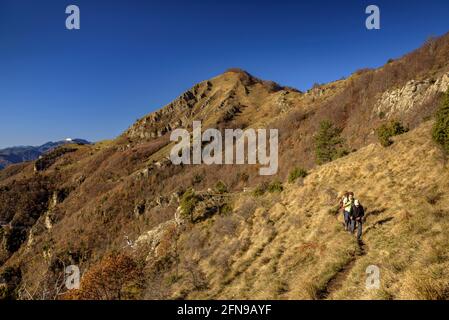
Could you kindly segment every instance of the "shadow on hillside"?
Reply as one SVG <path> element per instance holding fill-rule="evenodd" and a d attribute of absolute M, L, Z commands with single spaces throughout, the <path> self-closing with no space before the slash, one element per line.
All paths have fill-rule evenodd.
<path fill-rule="evenodd" d="M 389 217 L 382 219 L 375 222 L 371 225 L 369 226 L 365 229 L 364 234 L 366 234 L 372 229 L 374 229 L 378 227 L 379 226 L 381 226 L 386 223 L 394 219 L 394 217 Z"/>
<path fill-rule="evenodd" d="M 220 209 L 216 206 L 212 207 L 210 207 L 205 209 L 205 212 L 201 215 L 197 217 L 193 220 L 193 223 L 199 223 L 207 220 L 217 213 L 219 210 Z"/>
<path fill-rule="evenodd" d="M 386 210 L 386 208 L 378 208 L 380 209 L 371 210 L 373 211 L 367 210 L 366 217 L 371 216 L 377 216 L 385 212 Z"/>

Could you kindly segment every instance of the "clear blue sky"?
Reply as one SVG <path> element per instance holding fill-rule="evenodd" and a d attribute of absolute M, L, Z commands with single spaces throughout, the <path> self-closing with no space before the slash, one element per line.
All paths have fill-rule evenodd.
<path fill-rule="evenodd" d="M 322 83 L 341 78 L 360 68 L 381 66 L 390 58 L 398 57 L 418 47 L 430 36 L 443 34 L 449 31 L 449 1 L 356 1 L 260 1 L 228 0 L 216 1 L 70 0 L 0 0 L 0 148 L 15 145 L 36 145 L 69 137 L 85 138 L 94 141 L 117 136 L 138 118 L 166 104 L 197 82 L 213 77 L 230 67 L 240 67 L 259 77 L 305 90 L 317 82 Z M 381 11 L 381 31 L 368 31 L 365 27 L 365 7 L 370 4 L 377 4 Z M 81 30 L 65 30 L 65 7 L 70 4 L 78 5 L 81 12 Z"/>

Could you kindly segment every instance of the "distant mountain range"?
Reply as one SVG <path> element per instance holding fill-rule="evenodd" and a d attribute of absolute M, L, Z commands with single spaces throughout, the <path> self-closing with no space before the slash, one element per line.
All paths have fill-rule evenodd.
<path fill-rule="evenodd" d="M 90 142 L 86 140 L 82 139 L 73 139 L 67 138 L 67 139 L 55 142 L 48 142 L 40 146 L 18 146 L 0 149 L 0 170 L 4 168 L 9 165 L 23 162 L 37 160 L 39 156 L 60 146 L 66 144 L 90 144 Z"/>

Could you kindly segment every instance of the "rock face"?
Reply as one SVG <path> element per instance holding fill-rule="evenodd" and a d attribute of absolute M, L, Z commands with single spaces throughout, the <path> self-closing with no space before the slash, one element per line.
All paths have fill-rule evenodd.
<path fill-rule="evenodd" d="M 147 246 L 148 251 L 147 260 L 151 259 L 158 256 L 158 246 L 166 235 L 171 232 L 177 233 L 187 222 L 185 215 L 180 205 L 177 209 L 172 219 L 160 224 L 154 228 L 140 235 L 134 243 L 133 248 Z M 200 221 L 208 219 L 213 215 L 219 212 L 220 208 L 226 203 L 222 195 L 215 195 L 207 193 L 198 194 L 200 200 L 195 207 L 191 219 L 197 223 Z M 169 201 L 168 197 L 158 197 L 156 200 L 157 206 L 163 206 L 173 202 L 178 202 L 179 195 L 173 193 Z"/>
<path fill-rule="evenodd" d="M 52 222 L 51 218 L 48 213 L 45 215 L 45 219 L 44 221 L 45 227 L 48 229 L 46 230 L 51 230 L 53 226 L 53 222 Z"/>
<path fill-rule="evenodd" d="M 159 137 L 170 131 L 187 124 L 187 117 L 192 116 L 192 110 L 199 100 L 205 100 L 200 97 L 205 97 L 211 88 L 211 83 L 207 81 L 199 84 L 184 93 L 171 103 L 159 110 L 141 119 L 126 131 L 125 135 L 131 138 L 149 139 Z"/>
<path fill-rule="evenodd" d="M 410 112 L 414 111 L 416 107 L 420 106 L 440 92 L 446 92 L 449 86 L 449 72 L 436 80 L 428 79 L 422 81 L 410 80 L 406 85 L 401 88 L 388 91 L 383 93 L 373 111 L 375 115 L 383 114 L 387 118 L 398 116 L 402 116 Z"/>
<path fill-rule="evenodd" d="M 171 103 L 160 109 L 140 119 L 123 134 L 133 140 L 157 138 L 177 128 L 189 128 L 194 120 L 205 121 L 214 125 L 231 121 L 238 117 L 249 104 L 256 109 L 265 104 L 272 109 L 274 103 L 269 99 L 265 100 L 270 94 L 279 93 L 279 99 L 273 102 L 285 110 L 291 106 L 285 97 L 287 92 L 299 94 L 297 90 L 280 86 L 273 82 L 258 79 L 242 70 L 231 70 L 221 75 L 198 84 L 181 95 Z"/>
<path fill-rule="evenodd" d="M 155 254 L 157 254 L 157 248 L 165 234 L 172 228 L 176 228 L 177 224 L 175 220 L 169 220 L 159 225 L 155 228 L 150 230 L 138 237 L 138 238 L 135 242 L 135 246 L 139 246 L 148 245 L 148 253 L 147 260 L 151 258 Z"/>

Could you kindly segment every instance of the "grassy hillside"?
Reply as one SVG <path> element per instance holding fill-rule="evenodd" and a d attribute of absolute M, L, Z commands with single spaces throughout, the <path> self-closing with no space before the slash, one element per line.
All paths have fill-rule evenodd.
<path fill-rule="evenodd" d="M 19 299 L 86 298 L 96 299 L 135 298 L 313 298 L 447 298 L 446 254 L 447 194 L 448 180 L 443 155 L 431 140 L 431 120 L 449 83 L 449 35 L 428 42 L 421 48 L 378 69 L 357 71 L 349 78 L 318 86 L 304 92 L 259 79 L 241 70 L 233 69 L 193 87 L 165 107 L 142 118 L 116 139 L 95 144 L 56 150 L 37 162 L 9 166 L 0 172 L 0 297 Z M 170 132 L 177 127 L 190 128 L 192 120 L 203 120 L 203 128 L 279 128 L 279 173 L 273 177 L 260 177 L 256 165 L 175 166 L 166 158 L 171 148 Z M 368 210 L 363 243 L 358 243 L 344 231 L 335 209 L 338 197 L 344 190 L 352 190 Z M 341 158 L 320 166 L 316 154 L 316 137 L 324 120 L 341 135 Z M 404 123 L 411 131 L 394 139 L 391 146 L 384 148 L 377 142 L 376 129 L 394 120 Z M 64 267 L 77 264 L 84 274 L 81 291 L 61 295 Z M 368 292 L 363 287 L 366 265 L 376 265 L 381 269 L 382 289 Z M 310 173 L 288 184 L 288 176 L 296 167 L 299 177 L 303 167 Z M 113 277 L 114 284 L 106 294 L 100 288 Z"/>
<path fill-rule="evenodd" d="M 391 147 L 385 148 L 377 144 L 372 144 L 346 157 L 315 169 L 304 179 L 284 186 L 284 191 L 272 193 L 257 197 L 250 193 L 236 196 L 232 201 L 234 208 L 232 212 L 217 215 L 183 229 L 176 241 L 176 253 L 180 258 L 181 272 L 174 278 L 175 270 L 170 267 L 164 272 L 164 285 L 168 297 L 174 298 L 315 299 L 449 299 L 449 259 L 448 255 L 449 237 L 446 231 L 449 226 L 449 171 L 439 148 L 431 141 L 431 121 L 414 130 L 397 138 Z M 339 195 L 346 190 L 353 190 L 367 210 L 363 241 L 359 244 L 354 237 L 344 231 L 341 214 L 336 210 Z M 381 274 L 381 288 L 372 290 L 365 289 L 366 269 L 370 265 L 379 266 Z M 152 260 L 161 261 L 174 254 L 172 246 L 161 248 L 157 246 L 150 254 Z M 205 282 L 200 286 L 195 286 L 194 278 Z"/>

